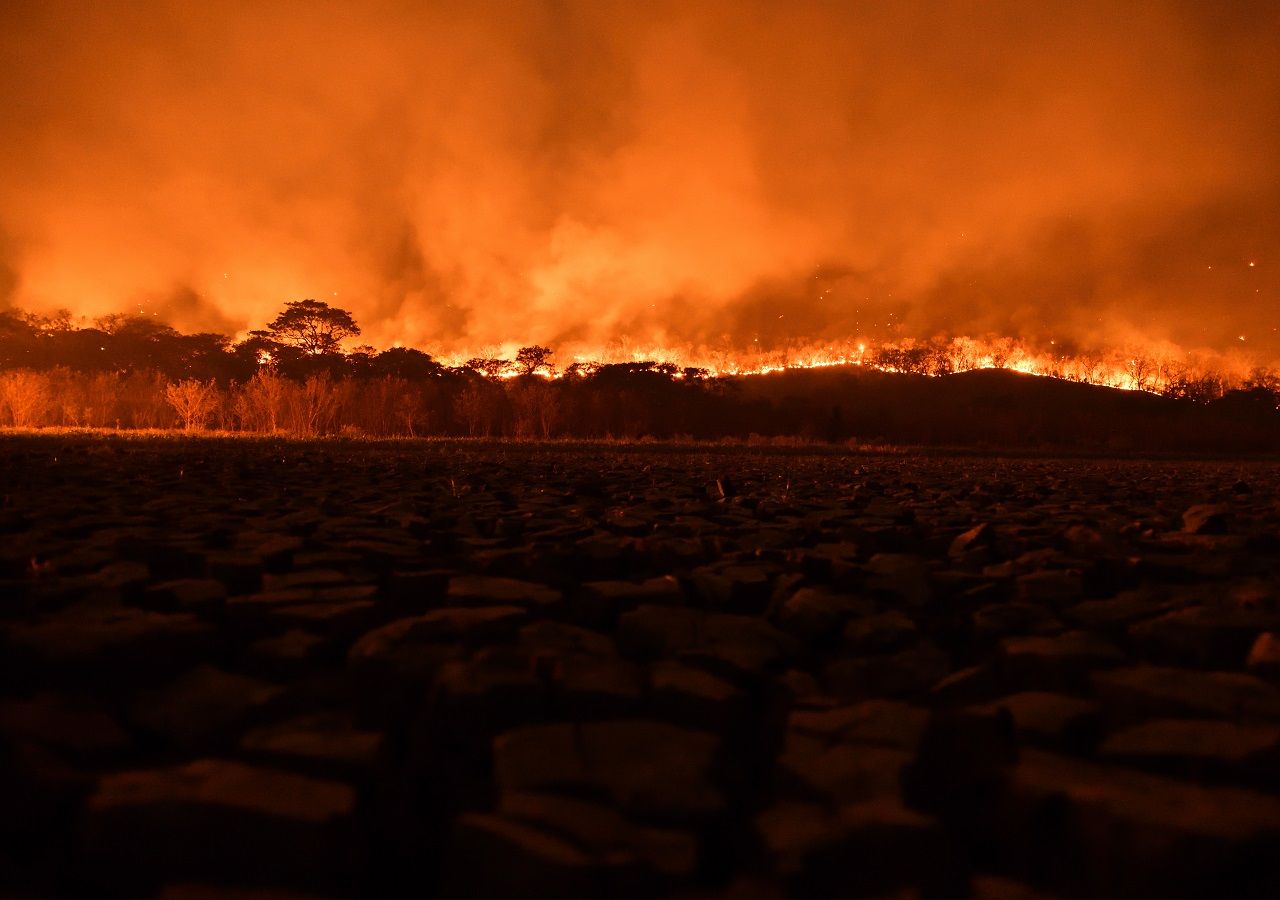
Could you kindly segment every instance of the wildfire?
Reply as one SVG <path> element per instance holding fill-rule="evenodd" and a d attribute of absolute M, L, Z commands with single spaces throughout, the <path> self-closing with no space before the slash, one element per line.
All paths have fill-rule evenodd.
<path fill-rule="evenodd" d="M 627 344 L 563 347 L 555 354 L 556 369 L 537 373 L 549 378 L 562 378 L 572 366 L 626 364 L 644 361 L 678 370 L 699 369 L 714 377 L 759 375 L 799 369 L 857 366 L 877 371 L 935 377 L 974 370 L 999 369 L 1126 390 L 1194 395 L 1195 384 L 1211 380 L 1221 386 L 1242 385 L 1267 376 L 1273 371 L 1241 353 L 1222 354 L 1209 351 L 1191 351 L 1164 343 L 1140 350 L 1129 348 L 1071 354 L 1062 352 L 1054 340 L 1044 350 L 1007 338 L 983 339 L 963 337 L 946 340 L 881 342 L 859 339 L 836 342 L 816 342 L 771 351 Z M 447 354 L 437 357 L 445 365 L 461 367 L 476 359 L 474 354 Z M 489 348 L 489 359 L 505 362 L 515 357 L 515 345 Z M 505 368 L 490 368 L 491 377 L 510 378 L 520 373 L 513 364 Z"/>

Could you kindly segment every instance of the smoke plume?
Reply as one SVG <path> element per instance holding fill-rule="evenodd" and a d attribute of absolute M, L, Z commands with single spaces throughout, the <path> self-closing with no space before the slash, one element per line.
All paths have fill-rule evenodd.
<path fill-rule="evenodd" d="M 9 0 L 0 11 L 0 305 L 92 315 L 121 311 L 155 314 L 187 330 L 260 328 L 287 300 L 317 297 L 353 311 L 371 344 L 466 350 L 501 343 L 768 346 L 806 339 L 991 333 L 1078 343 L 1159 339 L 1220 349 L 1240 342 L 1273 359 L 1280 353 L 1280 15 L 1275 3 L 954 2 L 518 2 L 75 2 Z"/>

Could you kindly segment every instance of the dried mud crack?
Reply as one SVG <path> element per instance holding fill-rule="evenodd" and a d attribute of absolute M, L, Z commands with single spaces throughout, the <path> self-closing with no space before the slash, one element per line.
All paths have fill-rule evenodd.
<path fill-rule="evenodd" d="M 14 896 L 972 897 L 1277 896 L 1280 888 L 1280 470 L 1262 463 L 962 458 L 561 445 L 165 440 L 25 436 L 0 438 L 0 794 L 0 881 Z"/>

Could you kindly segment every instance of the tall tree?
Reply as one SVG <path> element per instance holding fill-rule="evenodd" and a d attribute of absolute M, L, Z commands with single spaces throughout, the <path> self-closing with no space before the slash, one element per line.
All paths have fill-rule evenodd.
<path fill-rule="evenodd" d="M 342 339 L 358 335 L 362 332 L 349 312 L 314 299 L 286 302 L 285 308 L 267 327 L 267 331 L 280 343 L 297 348 L 306 354 L 322 354 L 339 352 Z"/>
<path fill-rule="evenodd" d="M 545 369 L 549 374 L 555 370 L 550 361 L 553 351 L 549 348 L 537 345 L 520 348 L 516 356 L 516 363 L 523 375 L 534 375 L 539 369 Z"/>

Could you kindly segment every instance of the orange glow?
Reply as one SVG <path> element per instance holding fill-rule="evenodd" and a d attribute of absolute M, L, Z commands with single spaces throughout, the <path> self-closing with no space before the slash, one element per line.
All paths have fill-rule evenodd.
<path fill-rule="evenodd" d="M 1010 339 L 973 339 L 968 337 L 924 342 L 911 340 L 873 344 L 866 341 L 816 342 L 771 352 L 748 352 L 707 348 L 624 345 L 563 348 L 554 355 L 555 373 L 538 373 L 550 378 L 562 377 L 569 365 L 634 363 L 641 361 L 704 369 L 711 376 L 757 375 L 787 370 L 842 366 L 863 366 L 880 371 L 935 376 L 982 369 L 1000 369 L 1121 389 L 1164 393 L 1181 381 L 1209 378 L 1222 379 L 1226 386 L 1241 386 L 1271 371 L 1255 358 L 1236 352 L 1189 351 L 1168 343 L 1070 354 L 1033 349 Z M 445 366 L 460 367 L 473 357 L 513 360 L 516 345 L 493 346 L 478 354 L 444 354 L 436 358 Z M 515 369 L 499 373 L 498 378 L 516 377 Z"/>
<path fill-rule="evenodd" d="M 189 330 L 234 333 L 266 323 L 285 301 L 314 296 L 351 310 L 373 346 L 415 346 L 461 358 L 487 347 L 538 343 L 588 358 L 671 358 L 723 372 L 856 362 L 860 351 L 945 334 L 1006 335 L 1038 348 L 1047 334 L 1078 347 L 1246 347 L 1265 363 L 1280 359 L 1280 203 L 1280 54 L 1280 8 L 1246 4 L 1228 9 L 1161 0 L 1116 13 L 1113 3 L 1089 0 L 1062 8 L 1018 2 L 907 4 L 541 2 L 517 0 L 495 16 L 489 4 L 243 2 L 102 4 L 53 0 L 0 5 L 0 168 L 0 305 L 94 316 L 129 308 Z M 1047 373 L 1061 361 L 1028 350 L 1005 365 Z M 1108 382 L 1123 383 L 1124 365 L 1110 363 Z"/>

